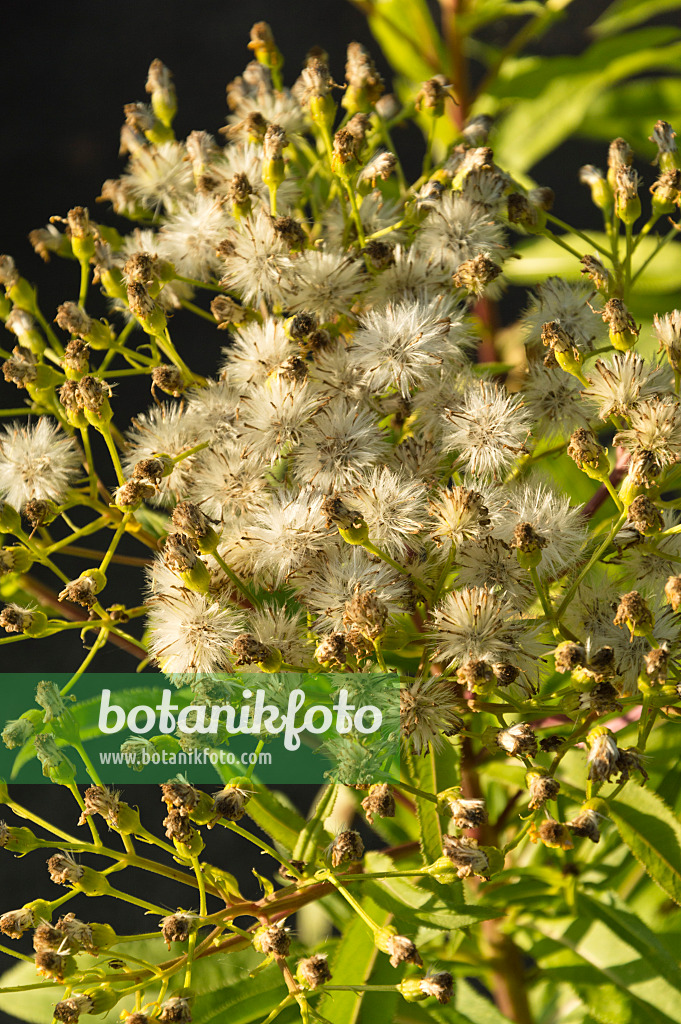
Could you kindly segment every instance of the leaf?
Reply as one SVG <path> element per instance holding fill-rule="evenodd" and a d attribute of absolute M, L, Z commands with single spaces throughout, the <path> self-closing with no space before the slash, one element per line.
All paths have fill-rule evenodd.
<path fill-rule="evenodd" d="M 432 19 L 425 0 L 351 0 L 366 16 L 371 30 L 378 42 L 383 53 L 395 70 L 412 82 L 421 82 L 440 72 L 449 73 L 449 61 L 441 39 Z"/>
<path fill-rule="evenodd" d="M 675 959 L 655 934 L 638 915 L 632 914 L 614 893 L 606 893 L 602 899 L 593 898 L 580 891 L 577 897 L 577 912 L 587 912 L 589 916 L 598 919 L 649 962 L 654 973 L 663 973 L 666 982 L 681 992 L 681 969 Z"/>
<path fill-rule="evenodd" d="M 618 137 L 625 137 L 637 153 L 654 155 L 656 146 L 649 141 L 652 127 L 659 118 L 674 124 L 678 119 L 681 108 L 680 90 L 681 78 L 671 77 L 646 78 L 622 84 L 614 91 L 606 92 L 596 97 L 580 127 L 580 134 L 605 141 Z"/>
<path fill-rule="evenodd" d="M 613 35 L 664 13 L 681 7 L 681 0 L 615 0 L 589 29 L 593 35 L 600 36 Z"/>
<path fill-rule="evenodd" d="M 376 904 L 392 914 L 399 929 L 406 933 L 413 933 L 419 928 L 424 926 L 443 931 L 449 931 L 467 927 L 480 921 L 501 916 L 496 907 L 466 904 L 463 899 L 463 892 L 460 884 L 440 886 L 436 894 L 409 879 L 396 877 L 373 881 L 360 882 L 362 893 L 368 893 Z M 384 854 L 369 852 L 366 857 L 367 871 L 395 871 L 395 865 L 391 858 Z"/>
<path fill-rule="evenodd" d="M 289 854 L 294 849 L 300 833 L 306 826 L 305 820 L 301 817 L 289 803 L 285 803 L 276 792 L 272 792 L 265 787 L 258 787 L 256 794 L 250 799 L 246 806 L 247 813 L 259 826 L 266 833 Z"/>
<path fill-rule="evenodd" d="M 550 985 L 569 984 L 586 1004 L 592 1016 L 604 1024 L 671 1024 L 677 1021 L 678 991 L 669 985 L 657 966 L 634 954 L 633 947 L 626 938 L 600 921 L 589 917 L 592 907 L 583 902 L 581 915 L 575 919 L 556 919 L 546 924 L 536 917 L 533 928 L 549 939 L 549 943 L 535 943 L 533 954 L 540 966 L 542 975 Z"/>
<path fill-rule="evenodd" d="M 432 863 L 442 855 L 442 841 L 439 817 L 436 803 L 423 797 L 415 796 L 419 826 L 421 847 L 425 863 Z M 423 756 L 410 758 L 409 768 L 411 779 L 414 787 L 435 795 L 438 791 L 434 756 L 431 750 Z"/>
<path fill-rule="evenodd" d="M 632 76 L 654 69 L 676 69 L 681 55 L 681 46 L 675 29 L 645 29 L 616 38 L 599 41 L 578 57 L 562 57 L 525 62 L 519 65 L 523 72 L 495 82 L 492 92 L 497 96 L 501 109 L 509 100 L 524 97 L 522 102 L 514 102 L 510 112 L 500 123 L 495 136 L 495 153 L 500 164 L 508 171 L 522 175 L 578 129 L 589 111 L 593 98 Z"/>
<path fill-rule="evenodd" d="M 293 859 L 300 860 L 306 863 L 314 863 L 317 857 L 319 845 L 318 840 L 320 835 L 324 829 L 324 822 L 331 815 L 338 792 L 338 787 L 334 785 L 324 786 L 320 797 L 314 807 L 313 813 L 301 831 L 293 851 Z"/>
<path fill-rule="evenodd" d="M 338 944 L 331 966 L 333 983 L 338 985 L 353 984 L 364 984 L 368 981 L 378 954 L 373 934 L 365 923 L 355 914 Z M 344 992 L 333 992 L 323 996 L 320 1011 L 332 1024 L 356 1024 L 363 1000 L 364 993 Z M 362 904 L 375 922 L 383 927 L 389 921 L 390 913 L 382 912 L 364 898 Z"/>
<path fill-rule="evenodd" d="M 677 904 L 681 904 L 681 823 L 668 806 L 653 792 L 638 786 L 628 785 L 616 799 L 609 801 L 610 816 L 615 824 L 622 839 L 656 884 Z"/>

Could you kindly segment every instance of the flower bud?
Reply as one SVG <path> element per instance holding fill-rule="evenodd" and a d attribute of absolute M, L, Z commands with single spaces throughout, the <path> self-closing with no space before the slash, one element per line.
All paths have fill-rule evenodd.
<path fill-rule="evenodd" d="M 636 344 L 641 328 L 636 325 L 635 321 L 624 304 L 620 299 L 614 298 L 607 301 L 601 314 L 604 322 L 608 324 L 610 341 L 615 349 L 625 352 L 631 350 Z"/>
<path fill-rule="evenodd" d="M 360 593 L 358 584 L 354 596 L 344 605 L 343 623 L 346 628 L 356 626 L 365 635 L 372 638 L 378 637 L 384 631 L 388 618 L 388 609 L 384 602 L 379 599 L 374 591 Z"/>
<path fill-rule="evenodd" d="M 390 786 L 385 783 L 378 783 L 370 786 L 368 795 L 362 800 L 361 805 L 365 812 L 368 823 L 373 824 L 374 814 L 381 818 L 391 818 L 395 816 L 395 800 Z"/>
<path fill-rule="evenodd" d="M 507 729 L 501 730 L 496 734 L 496 744 L 510 756 L 525 756 L 534 757 L 537 753 L 537 740 L 531 726 L 525 723 L 518 723 Z"/>
<path fill-rule="evenodd" d="M 28 572 L 33 563 L 33 559 L 27 549 L 17 544 L 16 546 L 4 547 L 0 549 L 0 578 L 11 573 L 17 573 L 22 574 Z"/>
<path fill-rule="evenodd" d="M 391 967 L 397 968 L 402 963 L 408 963 L 423 967 L 423 962 L 416 946 L 408 937 L 396 934 L 393 929 L 383 928 L 377 931 L 375 935 L 375 941 L 378 949 L 389 955 Z"/>
<path fill-rule="evenodd" d="M 546 801 L 555 799 L 560 789 L 560 785 L 558 781 L 544 772 L 538 771 L 534 771 L 526 773 L 526 780 L 530 796 L 529 809 L 534 810 L 538 809 L 544 805 Z"/>
<path fill-rule="evenodd" d="M 35 326 L 35 322 L 31 314 L 14 306 L 5 321 L 5 328 L 15 334 L 21 347 L 25 348 L 37 356 L 41 356 L 45 349 L 46 345 L 42 336 Z"/>
<path fill-rule="evenodd" d="M 160 925 L 163 938 L 167 945 L 168 950 L 170 950 L 172 942 L 183 942 L 187 941 L 191 933 L 196 930 L 199 919 L 196 915 L 187 913 L 177 913 L 163 918 Z"/>
<path fill-rule="evenodd" d="M 154 59 L 150 65 L 145 89 L 147 93 L 151 95 L 151 103 L 153 111 L 158 119 L 166 128 L 170 127 L 177 111 L 177 98 L 171 72 L 159 59 Z"/>
<path fill-rule="evenodd" d="M 572 849 L 573 845 L 567 826 L 549 817 L 545 821 L 541 822 L 538 826 L 534 823 L 530 826 L 529 835 L 530 840 L 534 843 L 540 843 L 549 848 L 568 850 Z"/>
<path fill-rule="evenodd" d="M 609 474 L 610 467 L 606 448 L 599 444 L 592 431 L 587 428 L 579 428 L 571 435 L 567 450 L 567 454 L 577 465 L 580 469 L 593 479 L 600 479 Z"/>
<path fill-rule="evenodd" d="M 109 400 L 111 392 L 110 386 L 99 378 L 92 375 L 85 375 L 78 382 L 78 392 L 86 419 L 91 425 L 100 428 L 103 423 L 107 423 L 113 418 L 113 412 Z"/>
<path fill-rule="evenodd" d="M 25 931 L 34 926 L 34 915 L 31 909 L 22 908 L 21 909 L 4 913 L 0 918 L 0 931 L 4 934 L 13 939 L 19 939 Z"/>
<path fill-rule="evenodd" d="M 422 993 L 426 996 L 434 996 L 440 1004 L 446 1004 L 451 1000 L 454 994 L 454 983 L 452 975 L 448 972 L 444 971 L 440 971 L 433 973 L 428 973 L 418 981 Z"/>
<path fill-rule="evenodd" d="M 612 189 L 601 170 L 593 165 L 585 165 L 580 169 L 579 176 L 580 182 L 590 187 L 592 201 L 597 208 L 603 211 L 604 216 L 608 217 L 613 207 L 614 199 Z"/>
<path fill-rule="evenodd" d="M 213 797 L 213 824 L 222 818 L 228 821 L 238 821 L 243 817 L 246 805 L 250 799 L 250 793 L 246 787 L 251 786 L 250 779 L 233 779 Z"/>
<path fill-rule="evenodd" d="M 290 947 L 290 935 L 288 930 L 280 925 L 274 924 L 267 926 L 263 926 L 254 933 L 253 941 L 253 945 L 256 950 L 266 955 L 273 955 L 281 957 L 285 957 L 289 955 Z"/>
<path fill-rule="evenodd" d="M 212 520 L 204 513 L 198 505 L 187 501 L 183 501 L 177 504 L 173 510 L 171 518 L 173 524 L 180 533 L 190 537 L 196 541 L 200 552 L 204 554 L 215 551 L 219 542 L 219 537 L 211 525 Z"/>
<path fill-rule="evenodd" d="M 71 785 L 75 782 L 76 772 L 75 766 L 63 753 L 57 745 L 53 736 L 48 733 L 37 733 L 34 738 L 34 744 L 37 756 L 41 763 L 43 774 L 54 782 L 63 785 Z"/>
<path fill-rule="evenodd" d="M 360 861 L 364 854 L 364 845 L 358 832 L 349 829 L 345 829 L 338 834 L 331 845 L 331 862 L 334 869 L 345 863 Z"/>
<path fill-rule="evenodd" d="M 589 768 L 588 778 L 593 781 L 610 781 L 610 777 L 617 768 L 619 757 L 619 753 L 616 740 L 607 728 L 603 726 L 597 726 L 589 732 L 586 739 L 589 750 L 587 761 Z"/>
<path fill-rule="evenodd" d="M 467 690 L 479 694 L 484 694 L 489 692 L 493 689 L 496 679 L 492 666 L 486 659 L 469 659 L 457 669 L 457 681 Z"/>
<path fill-rule="evenodd" d="M 22 515 L 27 519 L 34 530 L 42 526 L 50 525 L 61 513 L 62 508 L 49 499 L 34 499 L 25 503 L 22 507 Z"/>
<path fill-rule="evenodd" d="M 615 199 L 615 211 L 618 218 L 627 225 L 632 225 L 641 215 L 641 202 L 638 192 L 641 182 L 640 176 L 632 167 L 622 166 L 617 169 L 615 177 L 614 195 Z"/>
<path fill-rule="evenodd" d="M 303 989 L 314 989 L 323 984 L 331 980 L 332 976 L 325 954 L 316 954 L 310 957 L 300 960 L 297 966 L 295 977 Z"/>
<path fill-rule="evenodd" d="M 653 134 L 649 137 L 650 141 L 655 142 L 658 148 L 656 160 L 662 172 L 667 172 L 681 169 L 681 160 L 675 140 L 676 134 L 669 123 L 658 119 L 653 130 Z"/>
<path fill-rule="evenodd" d="M 637 591 L 632 591 L 622 596 L 613 623 L 618 626 L 625 626 L 630 630 L 631 636 L 647 636 L 651 631 L 654 624 L 654 617 L 641 594 Z"/>
<path fill-rule="evenodd" d="M 68 211 L 66 220 L 67 226 L 67 233 L 70 237 L 73 254 L 80 263 L 87 263 L 95 255 L 95 235 L 90 222 L 88 209 L 83 207 L 75 207 Z"/>
<path fill-rule="evenodd" d="M 93 607 L 97 600 L 97 595 L 105 588 L 107 581 L 105 574 L 98 569 L 93 568 L 84 571 L 79 578 L 68 583 L 58 596 L 59 601 L 67 600 L 87 608 Z"/>
<path fill-rule="evenodd" d="M 483 799 L 467 799 L 457 798 L 448 800 L 448 808 L 452 818 L 452 823 L 456 828 L 465 829 L 478 827 L 487 823 L 488 815 Z"/>
<path fill-rule="evenodd" d="M 67 954 L 61 954 L 56 951 L 50 950 L 45 950 L 36 954 L 35 959 L 35 963 L 38 974 L 62 983 L 64 978 L 72 974 L 76 970 L 77 965 L 74 957 Z"/>
<path fill-rule="evenodd" d="M 547 538 L 537 532 L 530 523 L 520 523 L 515 528 L 512 542 L 510 546 L 516 550 L 519 565 L 524 568 L 534 568 L 540 563 L 542 556 L 541 549 L 547 546 L 548 542 Z"/>
<path fill-rule="evenodd" d="M 186 387 L 186 383 L 180 371 L 176 366 L 170 365 L 161 365 L 153 368 L 151 373 L 152 385 L 152 393 L 154 388 L 157 388 L 165 393 L 179 398 L 183 393 Z"/>
<path fill-rule="evenodd" d="M 651 500 L 647 496 L 641 495 L 632 501 L 627 510 L 628 520 L 637 531 L 645 536 L 650 536 L 662 530 L 664 525 L 662 514 Z"/>
<path fill-rule="evenodd" d="M 347 87 L 341 101 L 342 106 L 352 115 L 357 112 L 368 113 L 380 98 L 384 90 L 384 84 L 382 78 L 370 56 L 361 44 L 352 41 L 347 48 L 346 75 Z"/>
<path fill-rule="evenodd" d="M 490 867 L 489 860 L 486 852 L 480 849 L 476 840 L 468 837 L 456 837 L 445 833 L 443 837 L 443 850 L 445 855 L 456 869 L 457 876 L 462 879 L 476 875 L 485 879 L 489 879 Z"/>
<path fill-rule="evenodd" d="M 0 821 L 0 848 L 4 848 L 8 851 L 22 855 L 38 848 L 40 840 L 26 827 L 8 827 L 4 821 Z"/>
<path fill-rule="evenodd" d="M 566 826 L 573 835 L 580 838 L 587 838 L 594 843 L 598 843 L 600 838 L 599 820 L 602 815 L 596 810 L 593 804 L 603 805 L 603 801 L 590 801 L 584 804 L 578 814 L 571 820 L 566 822 Z"/>
<path fill-rule="evenodd" d="M 277 46 L 271 29 L 268 23 L 263 20 L 254 24 L 250 31 L 250 41 L 247 47 L 252 50 L 258 63 L 272 71 L 280 70 L 284 62 L 283 57 Z"/>
<path fill-rule="evenodd" d="M 167 317 L 162 308 L 156 303 L 143 283 L 132 280 L 127 287 L 127 296 L 130 310 L 147 334 L 158 337 L 164 337 L 167 326 Z"/>
<path fill-rule="evenodd" d="M 482 253 L 477 256 L 461 263 L 452 276 L 453 284 L 473 295 L 479 296 L 483 294 L 485 290 L 502 272 L 501 266 L 497 263 L 487 253 Z"/>
<path fill-rule="evenodd" d="M 189 1024 L 192 1020 L 189 1001 L 185 998 L 179 997 L 171 997 L 162 1004 L 161 1011 L 158 1019 L 166 1024 Z"/>

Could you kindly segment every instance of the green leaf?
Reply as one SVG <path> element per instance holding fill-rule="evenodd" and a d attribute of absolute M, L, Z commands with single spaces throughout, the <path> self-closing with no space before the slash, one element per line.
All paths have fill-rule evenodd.
<path fill-rule="evenodd" d="M 319 845 L 318 841 L 324 829 L 324 821 L 331 815 L 338 793 L 338 786 L 330 785 L 322 788 L 322 793 L 314 808 L 313 813 L 301 831 L 293 851 L 293 859 L 302 861 L 306 863 L 314 863 L 317 857 Z"/>
<path fill-rule="evenodd" d="M 386 58 L 397 72 L 403 75 L 412 83 L 423 81 L 441 72 L 447 74 L 449 70 L 449 61 L 441 39 L 432 19 L 425 0 L 351 0 L 366 15 L 370 28 Z"/>
<path fill-rule="evenodd" d="M 265 832 L 288 853 L 292 852 L 296 845 L 300 832 L 305 829 L 306 824 L 304 819 L 298 814 L 290 803 L 285 803 L 277 793 L 269 790 L 265 786 L 259 787 L 255 795 L 251 797 L 246 806 L 247 813 L 259 826 Z"/>
<path fill-rule="evenodd" d="M 361 892 L 369 895 L 376 904 L 392 914 L 399 930 L 409 934 L 424 926 L 443 931 L 450 931 L 467 927 L 480 921 L 500 916 L 499 910 L 492 906 L 469 905 L 464 902 L 462 888 L 458 882 L 446 886 L 438 886 L 438 892 L 427 889 L 407 878 L 396 877 L 358 883 L 361 887 Z M 395 871 L 395 865 L 391 858 L 384 854 L 369 852 L 366 856 L 367 871 Z"/>
<path fill-rule="evenodd" d="M 331 966 L 333 984 L 342 985 L 367 983 L 378 954 L 373 935 L 368 926 L 355 914 L 338 943 Z M 319 1011 L 333 1024 L 356 1024 L 363 1001 L 364 993 L 344 992 L 334 992 L 323 995 Z M 383 927 L 389 921 L 390 914 L 380 910 L 364 898 L 362 904 L 375 922 Z"/>
<path fill-rule="evenodd" d="M 499 81 L 492 87 L 502 107 L 513 98 L 512 107 L 497 129 L 495 140 L 495 154 L 501 166 L 513 173 L 523 174 L 577 130 L 587 115 L 594 97 L 633 76 L 654 69 L 676 70 L 681 54 L 681 46 L 675 29 L 651 29 L 597 42 L 579 57 L 562 57 L 519 63 L 520 73 Z M 522 102 L 515 101 L 522 96 Z"/>
<path fill-rule="evenodd" d="M 425 863 L 431 863 L 442 856 L 442 840 L 439 817 L 436 803 L 425 798 L 416 796 L 415 799 L 419 824 L 420 838 L 421 847 Z M 436 794 L 438 790 L 435 761 L 432 750 L 424 755 L 410 758 L 410 775 L 413 786 L 428 793 Z"/>
<path fill-rule="evenodd" d="M 676 959 L 670 955 L 667 949 L 655 934 L 638 915 L 632 914 L 614 893 L 606 893 L 602 898 L 596 899 L 580 891 L 577 898 L 577 914 L 584 912 L 590 917 L 596 918 L 605 924 L 610 930 L 638 952 L 651 966 L 653 973 L 663 973 L 666 983 L 681 991 L 681 970 Z"/>
<path fill-rule="evenodd" d="M 613 35 L 657 16 L 681 7 L 681 0 L 615 0 L 590 28 L 590 32 L 594 35 L 599 36 Z"/>
<path fill-rule="evenodd" d="M 646 78 L 622 84 L 614 91 L 606 92 L 596 96 L 580 127 L 580 133 L 589 137 L 606 141 L 618 137 L 625 137 L 637 153 L 655 155 L 655 145 L 649 141 L 652 127 L 659 118 L 674 124 L 678 122 L 681 111 L 681 99 L 680 95 L 681 79 L 677 77 Z"/>
<path fill-rule="evenodd" d="M 622 839 L 656 884 L 677 904 L 681 904 L 681 823 L 668 806 L 652 791 L 629 784 L 617 798 L 609 802 L 610 815 Z"/>
<path fill-rule="evenodd" d="M 533 953 L 547 982 L 553 986 L 569 984 L 586 1004 L 591 1015 L 604 1024 L 673 1024 L 677 1019 L 676 1009 L 679 1003 L 678 990 L 669 985 L 658 965 L 635 954 L 631 938 L 590 916 L 593 906 L 583 901 L 580 905 L 580 917 L 556 919 L 544 924 L 540 918 L 534 919 L 533 928 L 550 941 L 535 943 Z"/>

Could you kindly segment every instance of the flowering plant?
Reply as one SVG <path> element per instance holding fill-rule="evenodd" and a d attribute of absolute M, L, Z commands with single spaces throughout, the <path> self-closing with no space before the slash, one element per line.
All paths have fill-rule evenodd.
<path fill-rule="evenodd" d="M 442 76 L 425 80 L 409 107 L 389 96 L 368 53 L 351 43 L 342 94 L 321 51 L 312 53 L 293 88 L 283 86 L 281 55 L 266 23 L 252 28 L 253 61 L 229 87 L 225 144 L 198 130 L 179 142 L 172 129 L 176 103 L 170 72 L 155 59 L 146 82 L 151 104 L 128 104 L 122 138 L 129 165 L 101 194 L 137 227 L 123 235 L 76 207 L 30 237 L 40 255 L 70 259 L 78 270 L 79 297 L 59 305 L 53 326 L 11 256 L 1 257 L 2 317 L 17 341 L 2 367 L 37 422 L 12 421 L 0 440 L 0 473 L 5 645 L 80 631 L 87 653 L 64 686 L 42 680 L 33 707 L 5 725 L 3 743 L 18 754 L 13 771 L 37 757 L 47 778 L 72 793 L 91 838 L 44 820 L 3 786 L 1 800 L 26 825 L 2 824 L 0 846 L 18 855 L 49 849 L 48 876 L 67 891 L 3 913 L 0 930 L 14 940 L 31 931 L 35 956 L 4 948 L 23 962 L 5 977 L 1 1004 L 22 1019 L 70 1021 L 115 1009 L 126 1022 L 236 1020 L 577 1021 L 672 1021 L 681 981 L 673 949 L 679 925 L 667 910 L 681 901 L 681 825 L 676 816 L 679 768 L 665 764 L 679 715 L 681 378 L 681 312 L 660 310 L 651 323 L 659 353 L 632 313 L 636 286 L 657 253 L 675 251 L 681 170 L 673 129 L 663 120 L 652 127 L 658 166 L 644 220 L 633 151 L 621 137 L 610 144 L 607 170 L 582 168 L 604 231 L 557 233 L 550 188 L 526 187 L 495 159 L 491 118 L 473 114 L 441 155 L 437 135 L 457 92 Z M 306 820 L 248 771 L 217 765 L 223 787 L 214 795 L 179 776 L 162 784 L 164 840 L 102 779 L 89 750 L 93 707 L 80 697 L 85 670 L 110 641 L 188 689 L 194 708 L 211 708 L 258 672 L 272 701 L 287 702 L 295 679 L 340 675 L 360 705 L 389 677 L 400 682 L 401 775 L 387 782 L 391 756 L 354 735 L 333 742 L 334 774 Z M 519 325 L 524 346 L 507 360 L 473 361 L 500 295 L 525 237 L 556 246 L 575 269 L 534 283 Z M 276 871 L 259 899 L 245 897 L 231 873 L 202 857 L 208 831 L 218 825 L 262 850 Z M 111 895 L 154 916 L 158 929 L 123 933 L 60 908 Z M 184 311 L 216 324 L 227 342 L 214 378 L 193 371 Z M 415 113 L 428 127 L 422 174 L 409 185 L 392 140 L 396 127 Z M 123 748 L 138 767 L 153 753 L 194 749 L 192 731 L 129 738 Z M 149 379 L 153 403 L 123 432 L 113 416 L 128 378 Z M 168 881 L 162 905 L 111 883 L 112 874 L 136 867 Z M 127 604 L 107 602 L 108 574 L 118 563 L 136 572 L 138 590 Z M 82 761 L 93 784 L 81 794 L 73 761 Z M 89 560 L 83 573 L 66 573 L 65 554 Z M 479 978 L 498 1009 L 468 983 Z M 224 748 L 231 738 L 219 730 L 209 742 Z M 352 822 L 361 806 L 371 831 Z M 237 824 L 248 815 L 261 832 Z M 284 923 L 297 914 L 297 937 Z"/>

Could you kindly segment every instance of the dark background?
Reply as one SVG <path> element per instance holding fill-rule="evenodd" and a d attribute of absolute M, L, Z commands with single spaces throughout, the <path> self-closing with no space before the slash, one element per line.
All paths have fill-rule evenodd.
<path fill-rule="evenodd" d="M 342 0 L 296 0 L 286 3 L 264 0 L 253 6 L 231 0 L 119 0 L 114 4 L 70 0 L 66 3 L 16 3 L 2 7 L 3 88 L 0 130 L 2 217 L 0 224 L 0 252 L 12 253 L 23 275 L 40 286 L 41 305 L 49 317 L 60 302 L 77 297 L 77 267 L 54 260 L 47 268 L 27 243 L 28 230 L 45 225 L 52 214 L 64 215 L 74 205 L 88 205 L 94 218 L 116 224 L 116 217 L 95 202 L 103 180 L 121 173 L 117 144 L 124 102 L 147 100 L 144 88 L 149 61 L 159 56 L 173 72 L 180 102 L 174 130 L 180 139 L 196 128 L 216 133 L 226 120 L 225 86 L 251 58 L 246 46 L 252 21 L 267 19 L 286 58 L 285 83 L 294 82 L 309 48 L 318 43 L 328 51 L 334 78 L 343 80 L 346 43 L 357 39 L 371 51 L 389 86 L 390 74 L 360 12 Z M 603 147 L 571 142 L 534 169 L 540 183 L 561 181 L 561 203 L 555 213 L 586 225 L 594 217 L 587 191 L 576 184 L 577 169 L 585 162 L 604 163 Z M 73 670 L 83 653 L 73 632 L 53 640 L 3 646 L 3 672 L 31 669 L 46 673 Z M 47 878 L 42 851 L 17 862 L 0 850 L 1 911 L 17 908 L 31 898 L 57 896 L 58 888 Z M 257 896 L 257 886 L 249 870 L 254 863 L 263 874 L 267 858 L 254 858 L 244 841 L 218 827 L 210 833 L 206 858 L 239 876 L 246 895 Z M 575 0 L 567 15 L 539 45 L 539 53 L 578 52 L 587 42 L 583 29 L 608 5 L 607 0 Z M 75 830 L 77 811 L 71 795 L 59 786 L 15 787 L 18 799 L 36 812 Z M 81 896 L 66 906 L 86 920 L 107 919 L 122 931 L 121 911 L 130 929 L 149 930 L 155 920 L 132 908 L 120 908 L 109 899 L 90 904 Z M 191 324 L 192 366 L 200 372 L 212 372 L 224 336 L 192 317 Z M 144 822 L 161 836 L 164 812 L 156 787 L 129 786 L 124 796 L 141 808 Z M 119 881 L 132 892 L 137 883 L 150 900 L 174 908 L 189 890 L 169 895 L 165 881 L 126 873 Z M 409 174 L 417 176 L 422 156 L 422 139 L 413 131 L 395 139 Z M 128 654 L 109 645 L 94 662 L 94 669 L 132 671 L 135 662 Z M 126 380 L 128 414 L 150 404 L 146 383 Z M 127 572 L 111 575 L 110 601 L 130 598 Z M 317 787 L 288 787 L 290 797 L 304 812 Z M 516 21 L 495 24 L 488 38 L 502 43 L 520 24 Z M 3 387 L 0 397 L 7 407 L 18 405 L 16 389 Z M 11 348 L 11 336 L 5 336 L 0 344 Z M 74 560 L 74 575 L 84 566 Z"/>

